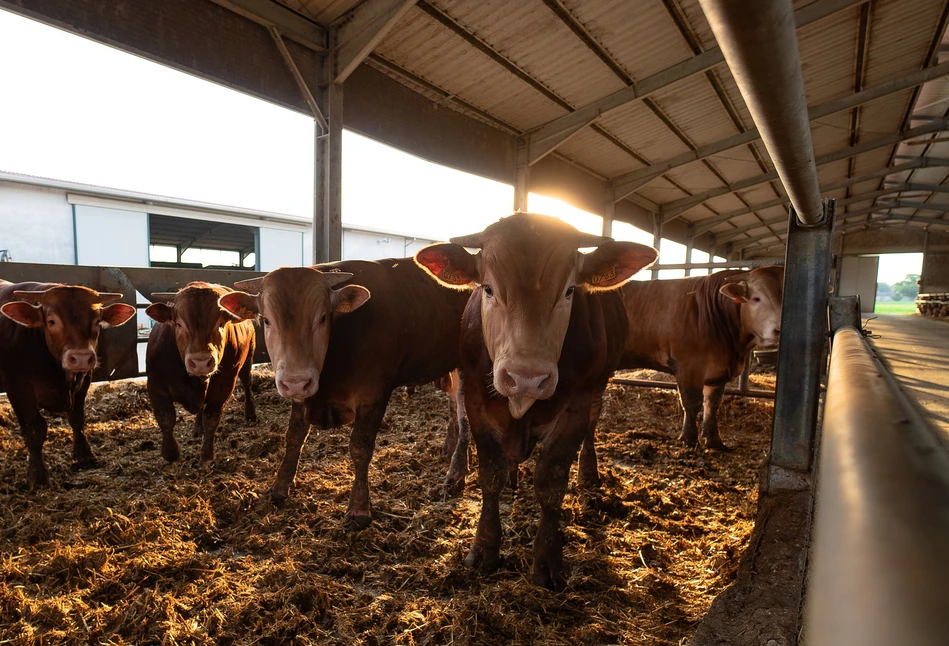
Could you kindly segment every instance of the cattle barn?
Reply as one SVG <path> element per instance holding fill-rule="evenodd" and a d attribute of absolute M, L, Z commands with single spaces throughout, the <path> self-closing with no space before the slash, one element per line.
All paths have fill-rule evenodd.
<path fill-rule="evenodd" d="M 501 493 L 503 547 L 498 572 L 482 575 L 463 566 L 481 504 L 474 472 L 461 495 L 446 495 L 440 447 L 449 423 L 448 398 L 427 385 L 414 395 L 393 394 L 371 468 L 373 525 L 351 533 L 341 523 L 351 477 L 344 429 L 311 432 L 290 498 L 276 506 L 266 491 L 281 457 L 289 407 L 277 394 L 268 367 L 258 367 L 254 385 L 260 423 L 243 422 L 240 389 L 223 415 L 214 463 L 199 463 L 196 445 L 183 442 L 184 460 L 165 465 L 143 382 L 120 382 L 137 374 L 135 329 L 130 324 L 102 332 L 94 384 L 86 404 L 87 431 L 100 468 L 74 473 L 68 467 L 69 426 L 50 415 L 50 488 L 29 492 L 22 479 L 26 453 L 11 407 L 1 399 L 0 639 L 5 643 L 690 644 L 944 644 L 949 633 L 949 484 L 946 313 L 949 309 L 949 59 L 949 0 L 162 0 L 0 0 L 0 7 L 313 117 L 316 183 L 311 248 L 314 263 L 342 258 L 341 163 L 343 128 L 441 165 L 514 185 L 513 211 L 526 209 L 529 192 L 555 197 L 602 217 L 604 236 L 620 221 L 727 261 L 654 266 L 654 271 L 785 266 L 776 378 L 745 379 L 723 406 L 722 432 L 733 452 L 693 450 L 674 443 L 682 418 L 674 393 L 615 378 L 606 393 L 598 433 L 602 484 L 585 491 L 572 475 L 560 523 L 568 571 L 565 591 L 554 592 L 531 584 L 531 549 L 536 521 L 530 460 L 521 467 L 518 489 Z M 136 306 L 135 293 L 173 292 L 194 280 L 233 285 L 259 271 L 0 263 L 0 280 L 82 284 Z M 875 283 L 863 255 L 923 252 L 918 315 L 869 319 Z"/>

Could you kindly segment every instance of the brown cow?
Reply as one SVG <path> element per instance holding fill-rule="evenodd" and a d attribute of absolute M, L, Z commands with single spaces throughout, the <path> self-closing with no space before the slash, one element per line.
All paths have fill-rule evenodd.
<path fill-rule="evenodd" d="M 702 433 L 706 448 L 727 450 L 719 435 L 717 414 L 727 382 L 741 374 L 747 355 L 754 347 L 775 345 L 780 339 L 784 267 L 770 266 L 747 271 L 722 271 L 703 277 L 638 282 L 633 281 L 623 287 L 623 296 L 630 324 L 620 369 L 648 368 L 675 375 L 684 412 L 684 417 L 680 440 L 689 446 L 695 446 L 699 439 L 697 420 L 704 401 Z M 593 449 L 594 419 L 589 430 L 590 437 L 581 454 L 581 468 L 588 473 L 597 473 Z"/>
<path fill-rule="evenodd" d="M 97 360 L 96 355 L 100 328 L 124 324 L 135 315 L 135 307 L 121 303 L 102 305 L 122 298 L 122 294 L 102 293 L 80 286 L 33 282 L 15 284 L 0 281 L 0 342 L 0 390 L 6 392 L 23 434 L 29 454 L 27 481 L 31 488 L 47 485 L 49 476 L 41 453 L 47 434 L 47 424 L 39 409 L 66 413 L 73 432 L 73 469 L 80 470 L 98 466 L 84 433 L 84 402 Z"/>
<path fill-rule="evenodd" d="M 534 542 L 533 582 L 560 590 L 565 584 L 559 522 L 570 469 L 586 433 L 592 409 L 618 362 L 628 325 L 618 287 L 632 275 L 655 261 L 657 251 L 646 246 L 585 234 L 556 219 L 539 215 L 518 213 L 489 226 L 486 231 L 422 249 L 415 258 L 439 281 L 451 285 L 479 284 L 469 300 L 463 319 L 461 357 L 467 414 L 478 451 L 482 509 L 473 545 L 464 564 L 488 573 L 499 565 L 501 537 L 498 496 L 508 480 L 509 465 L 525 461 L 538 441 L 544 444 L 534 472 L 535 493 L 541 507 L 541 519 Z M 596 246 L 593 252 L 583 255 L 578 248 Z M 464 247 L 481 249 L 473 256 Z"/>
<path fill-rule="evenodd" d="M 400 385 L 436 380 L 457 367 L 460 321 L 469 293 L 437 285 L 409 258 L 372 261 L 343 261 L 311 267 L 279 268 L 264 277 L 238 283 L 239 288 L 259 292 L 258 297 L 238 292 L 221 298 L 222 306 L 245 319 L 259 315 L 274 368 L 278 393 L 293 400 L 286 452 L 272 487 L 272 497 L 279 502 L 288 496 L 310 425 L 325 429 L 353 422 L 349 451 L 356 472 L 344 524 L 350 529 L 364 529 L 371 521 L 368 480 L 368 468 L 377 434 L 392 391 Z"/>
<path fill-rule="evenodd" d="M 146 354 L 146 370 L 148 394 L 156 420 L 162 432 L 161 454 L 169 463 L 180 459 L 180 447 L 174 435 L 176 421 L 175 402 L 179 403 L 195 417 L 193 431 L 195 437 L 203 436 L 201 461 L 211 461 L 214 456 L 214 438 L 224 408 L 232 395 L 239 377 L 244 391 L 244 416 L 250 422 L 257 422 L 252 387 L 252 365 L 256 343 L 256 334 L 253 321 L 242 321 L 220 306 L 219 298 L 234 291 L 221 285 L 193 282 L 176 293 L 151 294 L 153 302 L 145 312 L 158 323 L 149 336 Z"/>

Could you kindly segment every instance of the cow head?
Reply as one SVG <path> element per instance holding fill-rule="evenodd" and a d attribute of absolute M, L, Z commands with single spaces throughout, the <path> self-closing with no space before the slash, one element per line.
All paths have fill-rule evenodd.
<path fill-rule="evenodd" d="M 151 294 L 152 303 L 145 311 L 156 322 L 173 325 L 177 347 L 188 373 L 196 377 L 207 378 L 216 372 L 225 348 L 226 324 L 241 320 L 219 305 L 219 299 L 231 291 L 227 287 L 200 282 L 192 282 L 177 292 Z"/>
<path fill-rule="evenodd" d="M 122 303 L 105 304 L 121 299 L 123 294 L 113 293 L 101 293 L 85 287 L 60 285 L 41 291 L 15 291 L 14 296 L 21 300 L 7 302 L 0 309 L 3 315 L 28 328 L 43 328 L 47 345 L 52 355 L 59 360 L 63 369 L 68 373 L 89 373 L 95 368 L 98 339 L 101 327 L 122 325 L 135 315 L 135 307 Z"/>
<path fill-rule="evenodd" d="M 657 252 L 650 247 L 630 242 L 618 242 L 607 237 L 585 234 L 556 218 L 533 214 L 519 213 L 503 219 L 477 234 L 452 239 L 452 244 L 435 244 L 419 251 L 415 260 L 441 283 L 451 286 L 481 285 L 471 297 L 481 299 L 481 320 L 485 345 L 493 364 L 493 385 L 497 392 L 508 399 L 510 413 L 520 419 L 535 401 L 549 398 L 554 394 L 558 381 L 558 364 L 571 315 L 575 290 L 605 290 L 617 288 L 631 276 L 656 260 Z M 590 254 L 578 252 L 583 247 L 597 247 Z M 478 254 L 470 254 L 464 247 L 481 249 Z"/>
<path fill-rule="evenodd" d="M 755 344 L 764 347 L 777 345 L 780 339 L 784 276 L 784 268 L 779 266 L 769 266 L 755 269 L 737 279 L 722 286 L 720 292 L 741 306 L 741 323 L 743 333 L 754 336 Z"/>
<path fill-rule="evenodd" d="M 239 291 L 221 298 L 221 306 L 242 319 L 258 316 L 264 327 L 265 341 L 275 373 L 276 388 L 281 396 L 301 401 L 315 394 L 319 388 L 319 382 L 329 345 L 332 325 L 336 316 L 352 312 L 364 304 L 370 297 L 370 290 L 358 285 L 347 285 L 335 290 L 335 286 L 351 278 L 353 274 L 341 272 L 322 272 L 312 267 L 290 267 L 276 269 L 263 277 L 237 282 L 236 287 L 257 293 L 257 296 Z"/>

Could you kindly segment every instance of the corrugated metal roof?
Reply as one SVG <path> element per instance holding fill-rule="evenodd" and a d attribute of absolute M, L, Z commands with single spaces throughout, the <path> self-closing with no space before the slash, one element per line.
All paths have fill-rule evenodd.
<path fill-rule="evenodd" d="M 461 110 L 450 98 L 454 96 L 485 114 L 526 133 L 625 87 L 628 80 L 638 83 L 717 45 L 697 0 L 526 0 L 516 3 L 499 0 L 422 0 L 378 45 L 376 53 L 446 94 L 435 98 Z M 645 100 L 634 100 L 602 114 L 596 122 L 609 136 L 585 127 L 557 149 L 559 155 L 606 178 L 616 178 L 644 166 L 672 160 L 695 147 L 714 146 L 755 125 L 726 65 L 722 63 L 656 90 Z M 874 0 L 853 4 L 797 30 L 808 105 L 821 105 L 933 65 L 949 12 L 949 0 Z M 681 163 L 636 189 L 637 194 L 659 205 L 684 204 L 677 216 L 694 223 L 729 212 L 753 209 L 776 199 L 775 182 L 757 180 L 774 167 L 760 140 L 710 155 L 707 160 Z M 909 113 L 939 117 L 949 115 L 949 81 L 931 81 L 922 90 L 907 89 L 811 123 L 815 154 L 820 158 L 900 132 Z M 844 199 L 877 191 L 887 179 L 878 173 L 889 165 L 907 161 L 894 155 L 949 157 L 949 143 L 930 146 L 885 145 L 856 156 L 820 165 L 817 172 L 822 187 L 876 172 L 874 177 L 827 191 L 827 195 Z M 353 0 L 283 0 L 286 5 L 326 23 L 358 4 Z M 783 205 L 743 214 L 710 229 L 721 233 L 787 212 Z M 921 169 L 895 177 L 921 183 L 943 183 L 946 169 Z M 794 0 L 795 10 L 812 4 L 811 0 Z M 855 210 L 863 204 L 852 201 L 845 209 Z M 396 74 L 394 78 L 412 87 L 412 82 Z M 915 119 L 913 126 L 930 123 Z"/>

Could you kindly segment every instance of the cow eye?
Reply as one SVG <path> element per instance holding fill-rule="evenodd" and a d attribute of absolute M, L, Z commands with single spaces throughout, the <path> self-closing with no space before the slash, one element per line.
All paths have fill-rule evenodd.
<path fill-rule="evenodd" d="M 761 298 L 759 297 L 753 297 L 752 300 L 754 302 L 760 302 L 761 300 Z"/>
<path fill-rule="evenodd" d="M 574 294 L 575 290 L 575 286 L 572 286 L 568 287 L 565 294 L 565 298 L 569 298 Z"/>
<path fill-rule="evenodd" d="M 56 320 L 51 318 L 47 320 L 47 323 L 48 327 L 54 327 L 56 324 Z"/>
<path fill-rule="evenodd" d="M 327 319 L 327 315 L 324 313 L 321 317 L 320 322 L 321 324 L 325 323 L 326 319 Z"/>
<path fill-rule="evenodd" d="M 261 321 L 265 326 L 269 326 L 270 324 L 269 319 L 268 319 L 265 317 L 261 316 Z"/>
<path fill-rule="evenodd" d="M 492 287 L 489 285 L 484 285 L 483 288 L 485 294 L 489 297 L 493 297 L 494 295 Z"/>

